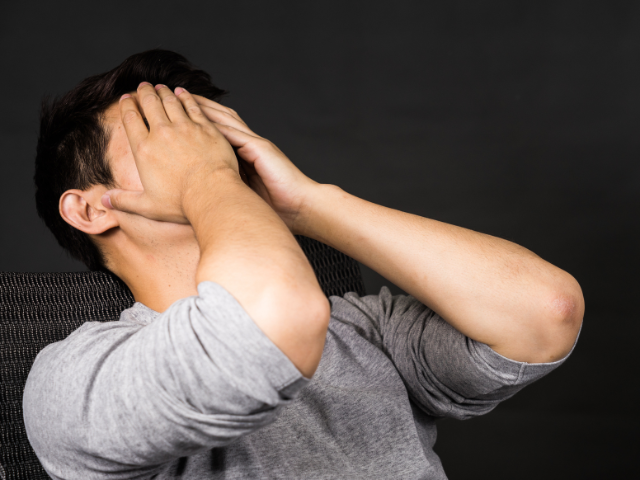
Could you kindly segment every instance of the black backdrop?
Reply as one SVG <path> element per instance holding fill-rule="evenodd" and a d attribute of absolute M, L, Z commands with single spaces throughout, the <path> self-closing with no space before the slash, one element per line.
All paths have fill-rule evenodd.
<path fill-rule="evenodd" d="M 438 2 L 396 0 L 392 2 L 217 1 L 185 2 L 5 2 L 0 17 L 0 153 L 0 271 L 75 271 L 85 269 L 62 252 L 35 214 L 32 179 L 39 102 L 44 93 L 63 93 L 86 76 L 110 69 L 132 53 L 155 47 L 177 50 L 211 73 L 216 83 L 232 92 L 226 103 L 237 110 L 255 131 L 277 143 L 306 174 L 320 182 L 331 183 L 370 201 L 513 240 L 573 274 L 583 286 L 588 311 L 578 348 L 566 365 L 482 418 L 464 422 L 442 421 L 436 448 L 451 479 L 580 479 L 621 478 L 635 464 L 638 384 L 635 344 L 639 330 L 634 295 L 638 288 L 638 225 L 640 70 L 640 3 L 629 1 L 460 1 Z M 368 293 L 377 293 L 386 280 L 363 268 Z"/>

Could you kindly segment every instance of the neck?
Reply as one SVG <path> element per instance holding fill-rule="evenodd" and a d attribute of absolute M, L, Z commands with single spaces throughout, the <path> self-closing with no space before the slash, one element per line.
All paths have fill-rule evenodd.
<path fill-rule="evenodd" d="M 115 274 L 125 282 L 133 294 L 135 301 L 142 303 L 156 312 L 163 312 L 177 300 L 190 296 L 197 295 L 196 275 L 200 254 L 198 243 L 194 241 L 181 245 L 172 244 L 164 245 L 157 244 L 141 246 L 130 244 L 108 255 L 110 260 L 108 266 Z"/>

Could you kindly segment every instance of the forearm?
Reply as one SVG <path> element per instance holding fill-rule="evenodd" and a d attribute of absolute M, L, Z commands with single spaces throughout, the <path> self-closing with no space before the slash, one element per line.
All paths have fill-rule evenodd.
<path fill-rule="evenodd" d="M 220 284 L 235 297 L 252 319 L 279 348 L 284 352 L 305 376 L 312 376 L 321 355 L 329 316 L 328 301 L 321 291 L 312 268 L 294 237 L 279 217 L 264 201 L 242 182 L 234 171 L 222 171 L 211 175 L 189 190 L 184 202 L 185 213 L 195 231 L 200 246 L 201 254 L 195 282 L 212 281 Z"/>
<path fill-rule="evenodd" d="M 302 234 L 326 243 L 368 266 L 434 310 L 457 329 L 469 337 L 487 344 L 502 355 L 518 360 L 532 362 L 552 361 L 565 354 L 573 343 L 582 318 L 583 302 L 579 286 L 571 276 L 522 247 L 501 239 L 444 223 L 380 206 L 355 197 L 334 186 L 322 185 L 310 196 L 300 223 Z"/>

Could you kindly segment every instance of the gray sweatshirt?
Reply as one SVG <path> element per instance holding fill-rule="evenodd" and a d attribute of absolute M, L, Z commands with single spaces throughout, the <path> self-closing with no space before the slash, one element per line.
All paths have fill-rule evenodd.
<path fill-rule="evenodd" d="M 29 375 L 23 399 L 25 424 L 29 440 L 50 477 L 60 479 L 446 479 L 441 463 L 434 449 L 437 417 L 464 419 L 483 414 L 562 363 L 530 364 L 505 359 L 486 345 L 467 338 L 410 295 L 393 296 L 385 286 L 378 295 L 331 297 L 332 316 L 321 362 L 312 380 L 304 378 L 286 356 L 265 336 L 230 293 L 214 282 L 199 283 L 199 295 L 179 300 L 161 315 L 140 303 L 122 312 L 119 322 L 87 322 L 62 341 L 48 346 L 39 354 Z"/>

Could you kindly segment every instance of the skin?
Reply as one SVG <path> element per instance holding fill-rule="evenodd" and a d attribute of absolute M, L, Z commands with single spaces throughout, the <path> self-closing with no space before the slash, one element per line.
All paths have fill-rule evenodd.
<path fill-rule="evenodd" d="M 159 312 L 163 312 L 177 299 L 197 294 L 196 286 L 193 281 L 199 260 L 200 252 L 192 225 L 158 221 L 125 212 L 110 211 L 102 205 L 101 198 L 107 190 L 106 186 L 96 185 L 86 191 L 70 190 L 64 193 L 60 202 L 60 214 L 72 225 L 90 235 L 105 254 L 107 261 L 106 266 L 129 286 L 136 300 Z M 123 189 L 142 192 L 143 188 L 126 132 L 121 117 L 120 106 L 118 102 L 105 111 L 105 128 L 111 132 L 107 153 L 107 157 L 117 185 Z"/>
<path fill-rule="evenodd" d="M 161 312 L 177 299 L 197 293 L 195 286 L 204 281 L 216 282 L 234 297 L 262 331 L 292 362 L 305 377 L 312 376 L 320 360 L 330 316 L 329 304 L 318 284 L 312 268 L 291 232 L 275 212 L 241 180 L 237 162 L 232 148 L 219 131 L 203 114 L 193 97 L 183 90 L 178 97 L 165 87 L 156 92 L 150 84 L 141 84 L 135 98 L 125 94 L 119 104 L 121 124 L 115 124 L 109 153 L 113 155 L 116 179 L 122 187 L 142 186 L 141 190 L 119 190 L 103 200 L 104 186 L 96 186 L 84 192 L 72 191 L 65 193 L 60 202 L 61 214 L 94 237 L 105 250 L 114 272 L 128 284 L 137 300 Z M 130 153 L 121 143 L 123 129 L 128 140 Z M 150 130 L 144 125 L 143 114 L 149 124 Z"/>
<path fill-rule="evenodd" d="M 245 182 L 280 219 L 290 232 L 314 238 L 332 246 L 370 267 L 434 310 L 466 336 L 487 344 L 507 358 L 532 363 L 555 361 L 565 356 L 574 343 L 584 315 L 584 300 L 579 284 L 572 276 L 522 247 L 502 239 L 377 205 L 349 194 L 336 186 L 318 184 L 304 175 L 276 146 L 252 132 L 235 111 L 207 99 L 195 97 L 203 114 L 238 152 L 242 169 L 248 174 Z M 95 186 L 86 191 L 67 191 L 60 200 L 60 212 L 68 222 L 91 235 L 107 254 L 109 268 L 128 284 L 137 300 L 158 311 L 163 311 L 177 299 L 196 294 L 201 247 L 196 231 L 176 214 L 171 218 L 158 218 L 141 208 L 140 193 L 144 188 L 122 118 L 122 105 L 114 105 L 106 112 L 107 123 L 112 133 L 108 154 L 119 188 L 108 192 L 104 186 Z M 240 170 L 237 164 L 230 167 L 237 174 Z"/>

